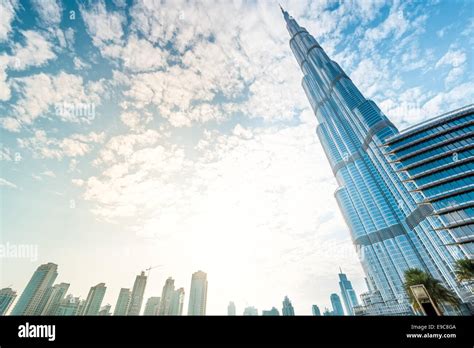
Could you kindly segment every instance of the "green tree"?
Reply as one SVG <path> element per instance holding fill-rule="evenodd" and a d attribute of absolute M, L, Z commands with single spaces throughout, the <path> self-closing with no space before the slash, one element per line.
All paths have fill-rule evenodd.
<path fill-rule="evenodd" d="M 421 309 L 412 292 L 410 287 L 414 285 L 424 285 L 436 307 L 441 311 L 440 306 L 441 303 L 447 303 L 459 308 L 460 301 L 454 292 L 444 286 L 438 279 L 434 278 L 431 274 L 416 268 L 410 268 L 405 271 L 405 289 L 409 297 L 414 309 L 420 311 Z"/>
<path fill-rule="evenodd" d="M 469 282 L 474 280 L 474 260 L 466 259 L 460 259 L 455 262 L 455 273 L 457 277 L 457 278 L 460 282 L 465 281 Z"/>

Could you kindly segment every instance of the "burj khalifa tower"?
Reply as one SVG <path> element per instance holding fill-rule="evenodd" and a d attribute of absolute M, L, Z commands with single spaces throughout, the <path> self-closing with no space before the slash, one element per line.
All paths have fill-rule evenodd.
<path fill-rule="evenodd" d="M 427 271 L 462 298 L 463 294 L 455 278 L 452 267 L 454 261 L 463 256 L 460 248 L 446 248 L 445 243 L 435 231 L 427 217 L 433 212 L 429 205 L 418 205 L 413 194 L 409 192 L 385 156 L 383 150 L 384 141 L 400 132 L 373 101 L 366 99 L 339 65 L 330 59 L 318 42 L 282 8 L 290 38 L 290 47 L 304 75 L 302 85 L 319 124 L 316 132 L 324 149 L 339 187 L 334 194 L 349 229 L 353 242 L 360 251 L 361 261 L 371 291 L 379 293 L 385 309 L 379 314 L 392 315 L 411 315 L 412 311 L 404 285 L 404 272 L 411 267 Z"/>

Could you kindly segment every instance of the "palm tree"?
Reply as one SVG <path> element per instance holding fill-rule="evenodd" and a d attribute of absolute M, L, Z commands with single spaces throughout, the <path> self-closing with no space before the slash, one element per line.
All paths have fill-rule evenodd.
<path fill-rule="evenodd" d="M 473 281 L 474 279 L 474 260 L 466 259 L 460 259 L 455 262 L 455 273 L 457 277 L 457 278 L 460 282 L 467 281 L 465 282 Z"/>
<path fill-rule="evenodd" d="M 434 278 L 431 274 L 416 268 L 410 268 L 405 271 L 405 289 L 415 310 L 422 311 L 412 292 L 410 287 L 414 285 L 424 285 L 430 296 L 435 306 L 440 309 L 440 303 L 447 303 L 459 308 L 460 301 L 454 292 L 444 286 L 438 279 Z"/>

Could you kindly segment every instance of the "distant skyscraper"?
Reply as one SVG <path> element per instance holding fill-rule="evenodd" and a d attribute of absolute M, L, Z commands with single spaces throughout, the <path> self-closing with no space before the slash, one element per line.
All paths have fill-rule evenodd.
<path fill-rule="evenodd" d="M 101 305 L 103 299 L 106 291 L 106 287 L 104 283 L 100 283 L 95 286 L 91 287 L 84 306 L 83 315 L 87 316 L 91 316 L 98 315 Z"/>
<path fill-rule="evenodd" d="M 178 288 L 174 293 L 171 302 L 169 315 L 182 315 L 183 306 L 184 300 L 185 295 L 184 288 Z"/>
<path fill-rule="evenodd" d="M 74 296 L 70 294 L 65 297 L 65 298 L 61 300 L 55 315 L 60 316 L 71 316 L 80 315 L 79 313 L 81 301 L 79 297 L 72 297 Z"/>
<path fill-rule="evenodd" d="M 387 313 L 387 309 L 384 305 L 384 302 L 380 292 L 376 290 L 372 290 L 361 294 L 360 296 L 363 303 L 357 306 L 354 306 L 354 315 L 359 316 L 368 316 L 385 315 L 389 315 L 392 313 Z M 397 315 L 395 312 L 393 315 Z"/>
<path fill-rule="evenodd" d="M 56 313 L 61 302 L 64 298 L 69 288 L 70 284 L 66 283 L 62 283 L 58 284 L 55 284 L 52 288 L 51 293 L 47 302 L 43 310 L 41 315 L 56 315 Z"/>
<path fill-rule="evenodd" d="M 126 288 L 121 288 L 117 301 L 114 311 L 114 316 L 123 316 L 127 315 L 131 299 L 131 293 L 130 289 Z"/>
<path fill-rule="evenodd" d="M 153 316 L 158 314 L 158 312 L 160 301 L 160 297 L 150 297 L 147 301 L 145 306 L 144 315 L 147 316 Z"/>
<path fill-rule="evenodd" d="M 12 311 L 11 315 L 40 315 L 47 301 L 50 294 L 51 287 L 58 274 L 57 270 L 58 266 L 52 262 L 39 266 L 33 275 Z"/>
<path fill-rule="evenodd" d="M 312 305 L 312 312 L 313 316 L 321 316 L 321 313 L 319 307 L 316 305 Z"/>
<path fill-rule="evenodd" d="M 106 304 L 106 305 L 101 307 L 99 312 L 98 315 L 101 316 L 109 316 L 111 315 L 110 308 L 111 310 L 111 306 L 110 304 Z"/>
<path fill-rule="evenodd" d="M 273 307 L 271 308 L 273 309 L 267 310 L 263 310 L 262 312 L 262 316 L 279 316 L 280 314 L 277 308 Z"/>
<path fill-rule="evenodd" d="M 206 315 L 207 290 L 208 285 L 207 278 L 207 274 L 201 271 L 193 273 L 191 283 L 191 289 L 189 297 L 188 315 Z"/>
<path fill-rule="evenodd" d="M 228 307 L 227 311 L 229 316 L 235 316 L 236 314 L 236 308 L 235 303 L 231 301 L 231 303 L 230 301 Z"/>
<path fill-rule="evenodd" d="M 147 281 L 147 277 L 143 271 L 137 276 L 134 284 L 131 296 L 131 300 L 130 305 L 128 309 L 128 315 L 139 315 L 143 301 L 143 297 Z"/>
<path fill-rule="evenodd" d="M 333 315 L 339 316 L 343 316 L 344 315 L 344 311 L 342 306 L 340 298 L 337 294 L 333 293 L 332 295 L 331 293 L 330 299 L 332 304 L 333 310 Z"/>
<path fill-rule="evenodd" d="M 258 312 L 257 308 L 256 308 L 252 306 L 249 306 L 245 308 L 243 314 L 245 316 L 258 316 Z"/>
<path fill-rule="evenodd" d="M 14 291 L 10 288 L 4 288 L 0 290 L 0 316 L 4 316 L 14 301 L 17 295 L 15 291 Z"/>
<path fill-rule="evenodd" d="M 335 314 L 333 313 L 335 312 L 331 311 L 326 307 L 323 313 L 323 316 L 332 316 Z"/>
<path fill-rule="evenodd" d="M 164 286 L 163 289 L 158 312 L 158 315 L 170 315 L 170 310 L 175 290 L 174 289 L 174 281 L 170 276 L 166 281 Z"/>
<path fill-rule="evenodd" d="M 442 127 L 432 128 L 433 134 L 418 132 L 426 142 L 419 144 L 422 140 L 415 135 L 402 140 L 397 129 L 377 106 L 374 102 L 365 98 L 338 64 L 330 59 L 317 41 L 286 12 L 282 10 L 291 37 L 290 46 L 304 75 L 302 85 L 319 124 L 316 131 L 330 164 L 339 186 L 335 193 L 336 200 L 350 230 L 352 239 L 357 248 L 364 256 L 361 262 L 372 288 L 380 293 L 387 308 L 386 313 L 411 314 L 412 312 L 404 285 L 404 272 L 410 268 L 418 268 L 428 272 L 463 298 L 463 286 L 456 282 L 453 270 L 454 260 L 458 258 L 469 258 L 469 253 L 458 244 L 453 236 L 438 229 L 444 227 L 432 216 L 432 210 L 427 207 L 418 206 L 416 196 L 420 187 L 413 186 L 408 189 L 392 166 L 391 161 L 400 161 L 400 170 L 407 169 L 407 165 L 419 165 L 429 160 L 440 159 L 430 170 L 437 168 L 442 171 L 443 160 L 449 158 L 457 144 L 467 151 L 470 122 L 466 117 L 462 125 L 455 122 L 448 125 L 452 131 L 451 136 L 444 134 L 436 140 L 430 138 L 438 132 L 443 132 Z M 453 172 L 454 186 L 444 185 L 444 175 L 451 175 L 448 171 L 430 176 L 438 181 L 426 185 L 422 184 L 421 188 L 433 187 L 430 194 L 435 195 L 442 191 L 461 188 L 464 180 L 468 181 L 470 170 L 465 167 L 458 170 L 459 179 Z M 387 159 L 383 148 L 386 143 L 393 147 L 388 151 L 398 152 L 394 159 Z M 465 209 L 464 213 L 472 220 L 473 212 Z M 413 163 L 401 164 L 408 156 Z M 454 144 L 447 142 L 450 136 Z M 432 201 L 434 196 L 426 200 Z M 418 157 L 419 152 L 425 153 Z"/>
<path fill-rule="evenodd" d="M 340 280 L 339 283 L 340 288 L 344 304 L 348 315 L 354 315 L 353 307 L 359 305 L 355 291 L 353 290 L 351 282 L 348 280 L 346 274 L 342 273 L 342 270 L 340 270 L 339 277 Z"/>
<path fill-rule="evenodd" d="M 291 303 L 291 302 L 287 296 L 286 295 L 283 302 L 282 315 L 285 316 L 294 316 L 295 314 L 294 309 Z"/>
<path fill-rule="evenodd" d="M 85 306 L 86 304 L 86 300 L 84 299 L 76 298 L 79 300 L 77 306 L 76 314 L 77 316 L 81 316 L 84 315 Z"/>

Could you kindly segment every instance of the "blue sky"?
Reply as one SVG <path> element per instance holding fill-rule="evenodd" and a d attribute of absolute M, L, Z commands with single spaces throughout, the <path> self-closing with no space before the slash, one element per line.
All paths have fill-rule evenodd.
<path fill-rule="evenodd" d="M 89 287 L 103 281 L 109 286 L 105 300 L 114 306 L 120 287 L 131 287 L 136 273 L 153 264 L 164 264 L 150 278 L 146 296 L 159 295 L 166 277 L 171 276 L 188 291 L 192 272 L 201 269 L 209 273 L 209 314 L 224 314 L 229 300 L 234 300 L 240 313 L 246 305 L 255 305 L 259 310 L 280 307 L 285 294 L 293 301 L 297 313 L 310 315 L 311 303 L 329 307 L 329 294 L 338 290 L 337 273 L 340 265 L 349 276 L 358 294 L 365 291 L 362 271 L 333 196 L 336 184 L 314 131 L 316 122 L 300 84 L 302 75 L 288 45 L 289 38 L 277 1 L 170 2 L 152 1 L 67 2 L 2 0 L 0 25 L 1 243 L 38 245 L 38 261 L 10 258 L 1 259 L 0 287 L 11 285 L 20 292 L 39 263 L 52 261 L 59 264 L 59 281 L 71 282 L 71 293 L 85 297 Z M 400 129 L 472 102 L 474 94 L 473 69 L 474 6 L 472 1 L 281 1 L 283 7 L 315 36 L 331 58 L 339 63 L 366 97 L 372 98 Z"/>

